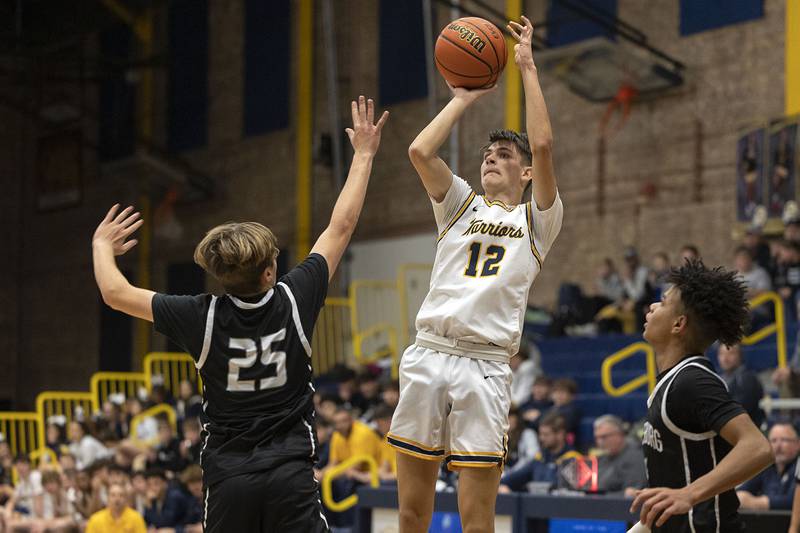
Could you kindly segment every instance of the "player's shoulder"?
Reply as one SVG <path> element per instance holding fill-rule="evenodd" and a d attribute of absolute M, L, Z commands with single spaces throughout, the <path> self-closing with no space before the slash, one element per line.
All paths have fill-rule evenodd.
<path fill-rule="evenodd" d="M 724 380 L 714 371 L 712 364 L 706 358 L 693 361 L 682 366 L 676 373 L 670 385 L 670 397 L 676 396 L 686 398 L 690 398 L 694 395 L 702 391 L 706 392 L 710 390 L 727 390 Z"/>

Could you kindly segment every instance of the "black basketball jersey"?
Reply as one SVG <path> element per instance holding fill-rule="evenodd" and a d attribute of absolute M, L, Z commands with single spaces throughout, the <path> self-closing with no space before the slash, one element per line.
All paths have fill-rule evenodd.
<path fill-rule="evenodd" d="M 313 425 L 313 395 L 311 357 L 311 333 L 327 292 L 328 270 L 326 260 L 318 254 L 313 254 L 286 275 L 268 292 L 255 298 L 241 299 L 231 295 L 170 296 L 157 293 L 152 303 L 155 329 L 169 337 L 192 355 L 203 380 L 204 443 L 201 460 L 206 483 L 211 485 L 227 476 L 267 469 L 296 458 L 315 458 L 316 446 Z"/>
<path fill-rule="evenodd" d="M 649 487 L 682 488 L 709 472 L 728 454 L 732 447 L 719 435 L 719 431 L 729 420 L 745 412 L 741 405 L 731 399 L 724 381 L 714 372 L 709 360 L 701 355 L 693 355 L 682 360 L 675 366 L 659 375 L 656 387 L 648 399 L 648 414 L 644 429 L 643 443 Z M 740 504 L 733 489 L 719 495 L 696 505 L 687 515 L 673 516 L 662 527 L 653 529 L 654 533 L 724 533 L 742 531 L 737 511 Z"/>

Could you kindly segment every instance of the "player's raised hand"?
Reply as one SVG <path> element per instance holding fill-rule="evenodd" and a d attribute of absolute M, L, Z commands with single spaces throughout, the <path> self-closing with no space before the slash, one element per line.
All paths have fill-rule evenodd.
<path fill-rule="evenodd" d="M 351 109 L 353 124 L 353 128 L 347 128 L 346 132 L 356 153 L 375 154 L 379 147 L 382 128 L 388 118 L 389 112 L 384 111 L 377 123 L 374 123 L 374 103 L 372 99 L 366 99 L 362 94 L 357 101 L 351 101 Z"/>
<path fill-rule="evenodd" d="M 469 89 L 461 87 L 455 87 L 447 83 L 450 89 L 454 99 L 460 99 L 465 100 L 471 103 L 479 98 L 496 90 L 497 86 L 496 84 L 487 88 Z"/>
<path fill-rule="evenodd" d="M 514 21 L 510 21 L 507 28 L 513 37 L 518 41 L 514 48 L 515 56 L 515 63 L 521 68 L 531 68 L 534 66 L 532 49 L 532 37 L 534 28 L 530 20 L 526 16 L 521 16 L 522 24 Z"/>
<path fill-rule="evenodd" d="M 107 245 L 112 248 L 114 255 L 122 255 L 134 247 L 139 242 L 135 239 L 127 240 L 129 236 L 133 233 L 141 226 L 143 222 L 140 218 L 140 212 L 133 212 L 133 207 L 130 206 L 118 213 L 120 205 L 116 203 L 109 211 L 97 228 L 93 237 L 93 245 Z"/>

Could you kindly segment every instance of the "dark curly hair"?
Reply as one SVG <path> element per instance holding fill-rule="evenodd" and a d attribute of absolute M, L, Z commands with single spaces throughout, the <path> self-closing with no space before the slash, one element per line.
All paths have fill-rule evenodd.
<path fill-rule="evenodd" d="M 728 346 L 736 345 L 745 334 L 749 321 L 749 304 L 746 297 L 746 288 L 735 272 L 718 267 L 710 269 L 705 266 L 701 260 L 687 260 L 683 266 L 671 270 L 667 281 L 680 291 L 681 301 L 689 320 L 692 336 L 705 347 L 717 340 Z"/>

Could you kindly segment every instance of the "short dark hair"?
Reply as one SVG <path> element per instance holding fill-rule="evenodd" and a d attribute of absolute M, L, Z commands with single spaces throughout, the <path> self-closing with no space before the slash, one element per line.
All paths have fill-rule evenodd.
<path fill-rule="evenodd" d="M 562 415 L 552 412 L 543 416 L 539 423 L 540 428 L 545 426 L 551 428 L 555 432 L 559 432 L 566 431 L 566 423 L 565 419 Z"/>
<path fill-rule="evenodd" d="M 373 413 L 373 420 L 386 419 L 388 418 L 391 419 L 394 413 L 394 409 L 385 403 L 380 403 L 375 409 Z"/>
<path fill-rule="evenodd" d="M 527 133 L 519 133 L 515 131 L 506 129 L 496 129 L 489 132 L 489 143 L 482 148 L 482 152 L 485 152 L 492 143 L 499 141 L 506 141 L 512 143 L 521 156 L 525 165 L 532 165 L 532 154 Z M 529 180 L 523 191 L 523 199 L 532 187 L 532 180 Z"/>
<path fill-rule="evenodd" d="M 492 143 L 500 141 L 507 141 L 512 143 L 522 157 L 524 162 L 528 165 L 532 164 L 532 154 L 527 134 L 525 133 L 519 133 L 512 130 L 504 129 L 498 129 L 490 131 L 489 135 L 489 143 L 482 148 L 482 152 L 487 150 Z"/>
<path fill-rule="evenodd" d="M 681 300 L 689 320 L 689 326 L 695 337 L 705 348 L 717 340 L 728 346 L 737 345 L 745 334 L 749 321 L 749 304 L 746 297 L 746 288 L 744 282 L 740 280 L 735 272 L 726 270 L 721 267 L 710 269 L 705 266 L 701 260 L 687 260 L 683 266 L 672 268 L 667 281 L 680 291 Z"/>
<path fill-rule="evenodd" d="M 743 245 L 740 245 L 735 248 L 734 255 L 737 256 L 741 254 L 745 254 L 746 255 L 752 259 L 753 255 L 751 251 L 748 247 Z"/>
<path fill-rule="evenodd" d="M 157 478 L 167 481 L 166 473 L 164 469 L 156 467 L 146 470 L 144 475 L 146 479 Z"/>
<path fill-rule="evenodd" d="M 564 390 L 568 392 L 573 395 L 577 394 L 578 390 L 578 385 L 573 379 L 569 378 L 561 378 L 556 380 L 552 385 L 553 389 L 557 389 Z"/>

